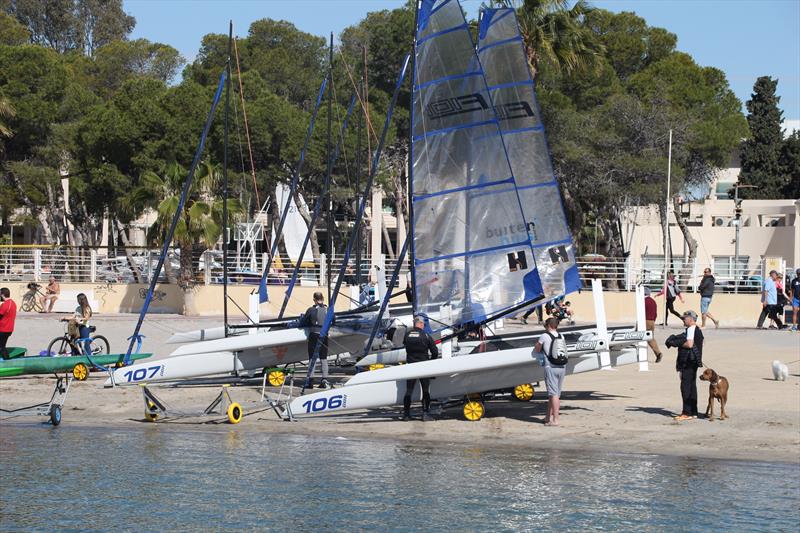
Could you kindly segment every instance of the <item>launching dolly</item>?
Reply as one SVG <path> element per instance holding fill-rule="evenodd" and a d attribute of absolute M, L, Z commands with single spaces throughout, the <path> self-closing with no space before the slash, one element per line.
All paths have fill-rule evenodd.
<path fill-rule="evenodd" d="M 165 403 L 160 399 L 145 385 L 141 385 L 145 407 L 145 415 L 146 419 L 152 422 L 156 422 L 159 418 L 166 419 L 175 419 L 226 415 L 229 423 L 234 424 L 238 424 L 243 418 L 243 410 L 240 404 L 232 400 L 228 391 L 230 384 L 223 384 L 219 393 L 215 399 L 201 412 L 191 412 L 179 411 L 167 408 Z"/>
<path fill-rule="evenodd" d="M 4 418 L 14 418 L 20 416 L 28 416 L 32 415 L 49 417 L 49 421 L 53 426 L 57 426 L 61 424 L 62 411 L 73 377 L 69 375 L 62 376 L 56 376 L 56 382 L 50 399 L 48 402 L 12 409 L 4 409 L 0 408 L 0 415 Z"/>

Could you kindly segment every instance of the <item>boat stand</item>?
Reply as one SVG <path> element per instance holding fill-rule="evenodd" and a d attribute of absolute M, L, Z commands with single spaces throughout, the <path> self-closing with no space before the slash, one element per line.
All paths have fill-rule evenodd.
<path fill-rule="evenodd" d="M 168 419 L 190 418 L 199 417 L 227 415 L 228 422 L 232 424 L 238 424 L 243 417 L 243 411 L 240 404 L 231 399 L 228 389 L 231 384 L 223 384 L 219 393 L 213 401 L 201 412 L 193 412 L 179 411 L 172 409 L 168 409 L 165 403 L 160 399 L 145 385 L 141 384 L 145 408 L 145 415 L 146 419 L 152 422 L 156 422 L 159 418 Z"/>
<path fill-rule="evenodd" d="M 277 415 L 279 419 L 286 419 L 285 412 L 282 412 L 280 408 L 283 403 L 287 406 L 286 412 L 289 412 L 289 420 L 294 420 L 291 414 L 288 410 L 288 406 L 293 397 L 294 387 L 294 369 L 283 368 L 276 371 L 281 373 L 282 379 L 279 390 L 275 399 L 266 397 L 266 385 L 268 381 L 274 386 L 275 384 L 275 369 L 271 369 L 269 372 L 265 371 L 263 377 L 261 393 L 261 402 L 266 401 Z M 287 390 L 285 399 L 283 399 L 285 390 Z"/>
<path fill-rule="evenodd" d="M 27 416 L 31 415 L 40 416 L 49 416 L 49 422 L 54 426 L 58 426 L 61 422 L 62 410 L 73 378 L 68 374 L 64 376 L 56 376 L 56 383 L 49 401 L 38 404 L 12 409 L 4 409 L 0 408 L 0 414 L 5 418 L 14 418 L 20 416 Z"/>

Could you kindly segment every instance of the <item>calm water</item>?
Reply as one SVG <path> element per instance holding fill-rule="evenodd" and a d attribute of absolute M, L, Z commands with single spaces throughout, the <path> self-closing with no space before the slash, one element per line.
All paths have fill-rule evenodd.
<path fill-rule="evenodd" d="M 335 438 L 256 434 L 235 429 L 193 430 L 165 426 L 107 430 L 71 427 L 23 426 L 0 425 L 0 530 L 225 530 L 258 529 L 305 531 L 318 530 L 407 530 L 414 529 L 463 531 L 573 530 L 682 531 L 797 531 L 800 520 L 800 466 L 795 465 L 601 454 L 500 450 L 485 446 L 430 446 Z"/>

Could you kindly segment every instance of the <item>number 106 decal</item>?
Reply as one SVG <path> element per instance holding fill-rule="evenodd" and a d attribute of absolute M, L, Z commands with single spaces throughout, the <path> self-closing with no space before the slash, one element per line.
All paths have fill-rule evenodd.
<path fill-rule="evenodd" d="M 318 412 L 346 407 L 346 395 L 339 394 L 329 397 L 323 397 L 313 400 L 305 401 L 302 405 L 306 413 Z"/>

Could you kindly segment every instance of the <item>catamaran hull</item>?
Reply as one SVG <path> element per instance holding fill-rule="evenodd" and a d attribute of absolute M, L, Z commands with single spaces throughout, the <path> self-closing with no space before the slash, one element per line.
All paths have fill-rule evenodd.
<path fill-rule="evenodd" d="M 301 362 L 308 359 L 308 342 L 303 330 L 281 330 L 255 335 L 247 335 L 184 346 L 173 352 L 173 356 L 146 364 L 132 365 L 114 372 L 114 384 L 119 385 L 173 381 L 221 375 L 246 375 L 266 368 Z M 338 334 L 331 337 L 329 344 L 341 352 L 361 350 L 365 341 L 364 336 L 360 334 Z M 184 353 L 188 347 L 201 345 L 205 348 L 217 346 L 217 350 L 198 353 Z M 111 386 L 113 381 L 109 378 L 104 385 Z"/>
<path fill-rule="evenodd" d="M 507 388 L 544 379 L 544 368 L 539 365 L 529 349 L 516 349 L 503 352 L 492 352 L 388 368 L 365 373 L 360 382 L 353 383 L 353 378 L 343 387 L 314 393 L 298 397 L 289 404 L 288 411 L 295 417 L 336 414 L 357 409 L 371 409 L 402 404 L 406 380 L 421 377 L 432 377 L 430 392 L 433 399 L 444 399 Z M 583 352 L 580 356 L 571 350 L 567 374 L 583 373 L 601 369 L 601 356 L 597 351 Z M 611 351 L 611 366 L 631 364 L 637 361 L 637 351 L 634 346 Z M 453 365 L 459 359 L 472 359 L 467 364 Z M 421 394 L 418 386 L 411 398 L 418 400 Z M 447 372 L 446 366 L 459 366 Z"/>

